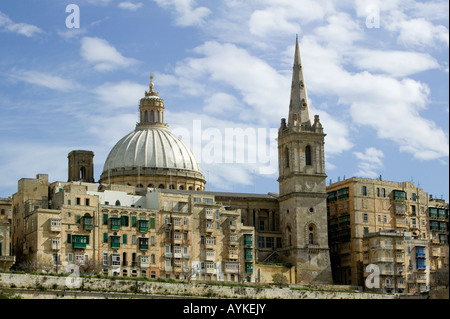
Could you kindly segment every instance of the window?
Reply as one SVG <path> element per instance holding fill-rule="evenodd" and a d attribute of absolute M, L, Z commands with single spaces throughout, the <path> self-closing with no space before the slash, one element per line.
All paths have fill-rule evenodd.
<path fill-rule="evenodd" d="M 120 254 L 111 254 L 111 265 L 114 266 L 120 266 Z"/>
<path fill-rule="evenodd" d="M 265 229 L 265 225 L 264 220 L 260 220 L 259 223 L 259 231 L 264 231 Z"/>
<path fill-rule="evenodd" d="M 115 205 L 116 206 L 120 206 L 121 204 L 119 200 L 116 200 Z"/>
<path fill-rule="evenodd" d="M 369 227 L 364 227 L 364 234 L 367 234 L 369 231 Z"/>
<path fill-rule="evenodd" d="M 387 223 L 387 217 L 385 214 L 383 217 L 383 222 L 386 223 Z"/>
<path fill-rule="evenodd" d="M 121 218 L 121 225 L 124 226 L 129 226 L 129 217 L 124 215 L 122 215 Z"/>
<path fill-rule="evenodd" d="M 266 248 L 274 248 L 274 238 L 272 237 L 266 237 Z"/>
<path fill-rule="evenodd" d="M 123 234 L 122 238 L 123 236 L 123 244 L 127 244 L 127 234 Z"/>
<path fill-rule="evenodd" d="M 380 197 L 380 188 L 377 187 L 377 197 Z"/>
<path fill-rule="evenodd" d="M 415 201 L 416 201 L 417 197 L 416 193 L 412 193 L 412 200 Z"/>
<path fill-rule="evenodd" d="M 90 202 L 89 198 L 86 198 L 85 201 L 85 206 L 89 206 L 90 204 Z"/>
<path fill-rule="evenodd" d="M 311 152 L 311 148 L 308 144 L 308 146 L 306 146 L 305 151 L 305 161 L 306 165 L 310 166 L 311 164 L 312 166 Z"/>
<path fill-rule="evenodd" d="M 285 151 L 285 167 L 288 168 L 289 168 L 290 163 L 289 162 L 289 150 L 286 146 Z"/>
<path fill-rule="evenodd" d="M 362 186 L 362 190 L 363 196 L 367 196 L 367 187 L 366 186 Z"/>
<path fill-rule="evenodd" d="M 103 214 L 103 225 L 107 225 L 108 221 L 108 214 Z"/>
<path fill-rule="evenodd" d="M 264 237 L 260 236 L 258 236 L 258 248 L 264 248 Z"/>
<path fill-rule="evenodd" d="M 364 222 L 368 222 L 368 214 L 364 213 L 363 216 L 363 220 Z"/>
<path fill-rule="evenodd" d="M 381 215 L 378 215 L 378 222 L 381 222 Z"/>
<path fill-rule="evenodd" d="M 108 241 L 108 233 L 103 233 L 103 243 L 107 243 Z"/>
<path fill-rule="evenodd" d="M 384 188 L 382 188 L 382 196 L 385 197 L 386 197 L 386 189 Z"/>

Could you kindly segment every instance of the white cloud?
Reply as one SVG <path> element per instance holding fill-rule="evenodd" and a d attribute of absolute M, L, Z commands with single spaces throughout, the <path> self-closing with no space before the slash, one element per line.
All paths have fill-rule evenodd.
<path fill-rule="evenodd" d="M 363 49 L 354 51 L 353 55 L 354 59 L 352 60 L 356 66 L 361 69 L 376 72 L 382 72 L 395 77 L 402 77 L 407 76 L 432 69 L 439 69 L 439 64 L 435 58 L 428 54 L 416 52 L 409 52 L 394 50 L 391 51 L 387 50 L 374 50 Z"/>
<path fill-rule="evenodd" d="M 158 5 L 158 6 L 169 9 L 174 9 L 176 17 L 176 24 L 184 27 L 189 26 L 202 25 L 205 21 L 205 20 L 211 13 L 210 9 L 206 7 L 196 7 L 196 3 L 195 0 L 154 0 Z"/>
<path fill-rule="evenodd" d="M 286 105 L 286 110 L 289 102 L 289 88 L 290 78 L 281 75 L 265 61 L 252 55 L 247 51 L 233 44 L 223 44 L 212 41 L 195 48 L 193 52 L 199 54 L 200 58 L 188 58 L 176 65 L 174 72 L 181 89 L 184 93 L 208 96 L 214 94 L 214 87 L 219 86 L 222 92 L 225 88 L 233 91 L 239 95 L 238 100 L 242 100 L 246 105 L 239 110 L 239 120 L 267 124 L 275 118 L 281 118 L 284 113 L 277 105 Z M 203 83 L 208 83 L 207 89 Z"/>
<path fill-rule="evenodd" d="M 230 112 L 234 112 L 238 110 L 244 106 L 240 103 L 235 96 L 226 93 L 220 92 L 214 94 L 210 96 L 205 99 L 205 104 L 203 110 L 208 113 L 217 114 L 221 114 Z"/>
<path fill-rule="evenodd" d="M 118 7 L 125 10 L 135 11 L 140 8 L 143 7 L 143 3 L 139 2 L 138 3 L 128 2 L 122 2 L 120 3 L 119 3 Z"/>
<path fill-rule="evenodd" d="M 81 41 L 81 48 L 80 52 L 82 57 L 88 62 L 94 65 L 94 68 L 99 71 L 108 71 L 113 70 L 119 68 L 124 68 L 129 67 L 137 63 L 137 60 L 130 58 L 126 58 L 105 40 L 100 38 L 87 37 L 83 37 Z"/>
<path fill-rule="evenodd" d="M 358 152 L 353 153 L 360 161 L 358 165 L 358 170 L 355 174 L 356 176 L 372 178 L 378 177 L 379 173 L 378 169 L 382 168 L 383 164 L 382 159 L 384 156 L 383 152 L 373 147 L 368 147 L 364 153 Z"/>
<path fill-rule="evenodd" d="M 140 84 L 133 82 L 127 81 L 123 81 L 118 83 L 106 83 L 96 88 L 93 92 L 98 95 L 98 99 L 105 103 L 105 108 L 116 107 L 129 107 L 136 106 L 136 112 L 137 110 L 139 101 L 144 95 L 146 87 Z"/>
<path fill-rule="evenodd" d="M 37 71 L 19 70 L 12 70 L 8 75 L 12 78 L 18 80 L 29 83 L 35 85 L 42 86 L 53 90 L 62 91 L 67 91 L 75 89 L 80 87 L 80 85 L 73 81 L 57 76 Z"/>
<path fill-rule="evenodd" d="M 416 18 L 418 19 L 401 20 L 396 23 L 394 22 L 390 24 L 390 28 L 399 32 L 398 41 L 408 47 L 415 47 L 424 48 L 435 45 L 439 43 L 444 43 L 448 48 L 449 44 L 449 31 L 444 25 L 434 25 L 429 21 L 428 21 L 423 18 Z"/>
<path fill-rule="evenodd" d="M 345 70 L 342 65 L 346 58 L 337 55 L 335 51 L 322 46 L 311 36 L 304 36 L 302 43 L 303 54 L 302 61 L 305 66 L 308 90 L 317 95 L 337 97 L 338 108 L 348 111 L 354 123 L 359 126 L 375 129 L 378 137 L 391 140 L 398 144 L 400 150 L 410 153 L 415 157 L 421 159 L 435 159 L 448 156 L 448 137 L 443 130 L 432 121 L 422 116 L 419 112 L 426 109 L 430 93 L 429 87 L 424 83 L 410 79 L 397 79 L 389 76 L 372 74 L 366 71 L 356 73 Z"/>
<path fill-rule="evenodd" d="M 5 14 L 0 11 L 0 28 L 2 28 L 6 31 L 19 34 L 24 35 L 27 37 L 31 37 L 35 35 L 44 32 L 38 27 L 30 24 L 24 23 L 16 23 L 12 20 Z"/>

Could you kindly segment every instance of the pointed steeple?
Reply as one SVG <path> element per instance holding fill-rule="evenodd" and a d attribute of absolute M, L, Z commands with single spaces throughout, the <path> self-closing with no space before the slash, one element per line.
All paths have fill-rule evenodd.
<path fill-rule="evenodd" d="M 301 61 L 299 45 L 298 40 L 298 36 L 297 34 L 296 41 L 293 70 L 290 102 L 289 113 L 288 126 L 304 125 L 311 126 L 311 121 L 309 109 L 309 105 L 306 87 L 304 77 Z"/>

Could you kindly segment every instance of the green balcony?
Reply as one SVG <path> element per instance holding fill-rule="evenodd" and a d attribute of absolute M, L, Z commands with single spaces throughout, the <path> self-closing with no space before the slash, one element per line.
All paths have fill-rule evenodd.
<path fill-rule="evenodd" d="M 139 238 L 139 249 L 142 250 L 148 250 L 149 245 L 148 244 L 148 238 Z"/>
<path fill-rule="evenodd" d="M 346 188 L 340 189 L 337 191 L 338 197 L 338 199 L 342 199 L 350 197 L 349 196 L 349 189 L 347 186 Z"/>
<path fill-rule="evenodd" d="M 244 237 L 244 241 L 245 245 L 249 246 L 253 245 L 252 235 L 248 234 L 245 234 Z"/>
<path fill-rule="evenodd" d="M 252 260 L 253 258 L 252 249 L 248 248 L 247 248 L 245 250 L 245 259 L 248 260 Z"/>
<path fill-rule="evenodd" d="M 393 193 L 393 197 L 395 201 L 402 201 L 406 200 L 406 192 L 398 190 L 394 190 Z"/>
<path fill-rule="evenodd" d="M 84 230 L 85 230 L 89 231 L 93 229 L 93 217 L 89 216 L 84 216 L 83 219 L 83 226 Z"/>
<path fill-rule="evenodd" d="M 248 274 L 252 274 L 253 272 L 253 263 L 251 262 L 245 262 L 245 272 Z"/>
<path fill-rule="evenodd" d="M 117 218 L 114 217 L 110 218 L 110 226 L 111 230 L 120 230 L 121 226 L 121 218 Z"/>
<path fill-rule="evenodd" d="M 89 242 L 89 236 L 73 235 L 72 238 L 72 246 L 73 248 L 84 249 Z"/>
<path fill-rule="evenodd" d="M 149 228 L 149 222 L 146 220 L 139 220 L 139 231 L 142 232 L 148 232 Z"/>
<path fill-rule="evenodd" d="M 333 192 L 329 192 L 327 195 L 327 202 L 333 202 L 337 201 L 337 191 L 331 191 Z"/>

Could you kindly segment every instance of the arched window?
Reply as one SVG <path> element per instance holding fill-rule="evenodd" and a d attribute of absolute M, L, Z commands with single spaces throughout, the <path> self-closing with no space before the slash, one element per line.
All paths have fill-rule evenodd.
<path fill-rule="evenodd" d="M 155 111 L 151 110 L 150 115 L 150 122 L 153 123 L 154 123 L 154 112 Z"/>
<path fill-rule="evenodd" d="M 79 176 L 81 180 L 85 180 L 86 178 L 86 169 L 83 165 L 80 169 L 80 176 Z"/>
<path fill-rule="evenodd" d="M 315 225 L 311 224 L 308 227 L 308 244 L 312 245 L 316 244 L 316 237 L 315 235 L 316 229 Z"/>
<path fill-rule="evenodd" d="M 164 189 L 164 185 L 162 184 L 160 184 L 158 188 L 163 189 Z"/>
<path fill-rule="evenodd" d="M 144 122 L 148 122 L 148 113 L 146 110 L 144 113 Z"/>
<path fill-rule="evenodd" d="M 311 154 L 311 148 L 308 144 L 308 146 L 306 146 L 305 151 L 305 155 L 306 165 L 312 165 Z"/>
<path fill-rule="evenodd" d="M 159 124 L 160 120 L 160 112 L 159 111 L 155 112 L 157 113 L 157 121 Z"/>
<path fill-rule="evenodd" d="M 120 206 L 120 204 L 121 204 L 119 200 L 116 200 L 115 205 L 116 206 Z"/>
<path fill-rule="evenodd" d="M 175 189 L 174 185 L 172 183 L 169 187 L 169 189 Z"/>
<path fill-rule="evenodd" d="M 285 151 L 285 167 L 288 168 L 289 168 L 289 150 L 286 146 Z"/>
<path fill-rule="evenodd" d="M 154 185 L 150 183 L 151 184 L 148 184 L 149 189 L 150 188 L 154 188 Z"/>
<path fill-rule="evenodd" d="M 179 190 L 184 190 L 184 188 L 181 184 L 179 187 Z"/>

